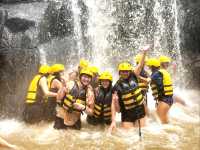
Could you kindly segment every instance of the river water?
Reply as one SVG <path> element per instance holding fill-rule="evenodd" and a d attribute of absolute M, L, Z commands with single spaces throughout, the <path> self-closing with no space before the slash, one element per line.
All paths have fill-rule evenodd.
<path fill-rule="evenodd" d="M 131 5 L 121 0 L 82 0 L 86 8 L 87 30 L 80 27 L 82 24 L 80 16 L 82 12 L 79 2 L 81 0 L 54 0 L 62 3 L 67 2 L 71 3 L 74 28 L 74 39 L 77 43 L 71 46 L 74 49 L 78 49 L 78 51 L 68 52 L 67 46 L 69 46 L 71 37 L 56 38 L 47 43 L 38 46 L 40 54 L 40 62 L 50 64 L 64 60 L 65 64 L 74 66 L 74 62 L 78 62 L 74 57 L 81 57 L 86 55 L 84 46 L 88 44 L 90 48 L 88 54 L 92 54 L 92 56 L 87 56 L 93 63 L 102 69 L 110 69 L 115 76 L 117 75 L 115 72 L 116 64 L 122 60 L 128 60 L 132 61 L 134 54 L 138 53 L 138 49 L 148 43 L 153 44 L 154 50 L 149 53 L 153 56 L 157 56 L 161 54 L 166 54 L 171 56 L 178 61 L 179 66 L 182 67 L 180 63 L 181 58 L 179 46 L 180 41 L 179 37 L 178 14 L 178 0 L 169 0 L 169 4 L 164 0 L 147 0 L 149 1 L 135 0 Z M 113 149 L 120 150 L 124 149 L 137 150 L 200 150 L 200 108 L 199 103 L 200 92 L 190 89 L 182 89 L 178 88 L 174 91 L 185 100 L 187 106 L 183 106 L 179 104 L 175 103 L 172 107 L 169 114 L 171 122 L 167 125 L 160 125 L 155 114 L 155 104 L 150 92 L 148 96 L 148 104 L 150 111 L 150 116 L 148 117 L 146 127 L 142 128 L 142 138 L 140 139 L 138 133 L 138 128 L 126 131 L 120 128 L 120 116 L 118 113 L 118 129 L 111 136 L 107 132 L 108 127 L 94 126 L 88 125 L 85 120 L 85 115 L 82 116 L 83 127 L 81 131 L 71 130 L 53 130 L 53 123 L 48 123 L 42 122 L 35 125 L 26 125 L 23 121 L 14 119 L 0 119 L 0 136 L 16 146 L 21 150 L 72 150 L 87 149 L 96 150 Z M 34 20 L 36 23 L 36 28 L 43 18 L 40 12 L 44 12 L 48 5 L 47 3 L 29 3 L 31 4 L 5 5 L 4 8 L 8 10 L 10 15 L 16 17 Z M 127 12 L 125 8 L 129 6 L 134 6 L 132 11 Z M 180 81 L 177 78 L 179 85 L 183 75 L 179 71 Z M 89 44 L 84 42 L 84 36 L 89 39 Z M 123 37 L 123 30 L 127 36 Z M 151 13 L 146 15 L 147 12 Z"/>
<path fill-rule="evenodd" d="M 176 93 L 181 94 L 185 101 L 187 105 L 187 107 L 177 103 L 173 105 L 170 111 L 170 123 L 167 125 L 162 125 L 158 123 L 155 114 L 154 102 L 149 94 L 149 102 L 150 114 L 147 120 L 147 126 L 142 129 L 142 138 L 140 139 L 138 134 L 138 130 L 137 128 L 129 130 L 128 131 L 120 128 L 120 115 L 118 115 L 118 127 L 116 131 L 111 134 L 113 135 L 108 134 L 107 126 L 92 126 L 87 124 L 85 120 L 85 115 L 82 116 L 83 126 L 82 131 L 70 130 L 57 130 L 53 129 L 53 123 L 46 123 L 42 122 L 36 125 L 28 125 L 21 121 L 13 119 L 8 119 L 0 120 L 0 133 L 1 137 L 18 146 L 20 150 L 59 150 L 68 149 L 77 150 L 81 149 L 102 150 L 107 149 L 114 150 L 112 149 L 149 150 L 192 150 L 199 150 L 200 146 L 200 134 L 199 99 L 199 92 L 192 90 L 177 90 Z"/>

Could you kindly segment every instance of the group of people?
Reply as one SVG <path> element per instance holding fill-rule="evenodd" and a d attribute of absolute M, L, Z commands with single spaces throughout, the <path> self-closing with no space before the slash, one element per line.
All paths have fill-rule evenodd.
<path fill-rule="evenodd" d="M 100 74 L 98 68 L 95 66 L 90 66 L 88 61 L 84 59 L 81 59 L 76 70 L 73 71 L 66 75 L 64 74 L 65 68 L 63 64 L 55 64 L 50 67 L 46 65 L 42 65 L 39 69 L 38 74 L 34 77 L 29 86 L 25 102 L 24 121 L 28 123 L 37 123 L 42 120 L 50 121 L 54 121 L 54 129 L 81 129 L 81 116 L 84 112 L 87 116 L 86 122 L 93 125 L 105 124 L 109 125 L 110 132 L 116 128 L 116 114 L 117 112 L 121 113 L 121 123 L 122 127 L 128 129 L 139 125 L 144 127 L 145 123 L 145 119 L 148 113 L 148 109 L 147 105 L 148 101 L 147 94 L 150 85 L 152 92 L 152 94 L 156 102 L 156 106 L 157 114 L 162 124 L 168 123 L 168 112 L 173 103 L 173 85 L 171 76 L 167 69 L 171 61 L 169 57 L 165 56 L 161 56 L 158 58 L 146 58 L 147 53 L 151 47 L 143 47 L 141 54 L 136 55 L 135 59 L 136 63 L 134 67 L 128 62 L 121 62 L 118 66 L 119 79 L 113 85 L 113 76 L 109 71 L 105 71 Z M 150 71 L 145 70 L 146 66 L 148 66 Z"/>

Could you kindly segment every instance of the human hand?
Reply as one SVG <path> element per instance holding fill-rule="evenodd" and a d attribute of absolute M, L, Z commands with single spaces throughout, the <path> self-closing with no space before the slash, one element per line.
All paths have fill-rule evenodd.
<path fill-rule="evenodd" d="M 77 103 L 73 103 L 74 108 L 80 111 L 84 111 L 85 110 L 85 106 L 81 104 Z"/>
<path fill-rule="evenodd" d="M 149 83 L 151 82 L 151 78 L 148 77 L 147 80 L 148 84 Z"/>
<path fill-rule="evenodd" d="M 144 52 L 146 52 L 150 50 L 151 46 L 152 45 L 148 45 L 142 48 L 143 53 Z"/>
<path fill-rule="evenodd" d="M 111 134 L 113 130 L 117 129 L 116 128 L 116 122 L 114 121 L 113 120 L 108 130 L 109 133 Z"/>

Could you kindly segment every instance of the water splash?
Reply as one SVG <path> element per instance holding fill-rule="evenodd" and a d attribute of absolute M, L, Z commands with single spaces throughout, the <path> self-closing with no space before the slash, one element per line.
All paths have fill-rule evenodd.
<path fill-rule="evenodd" d="M 115 21 L 113 16 L 112 15 L 112 10 L 113 8 L 112 1 L 104 0 L 100 0 L 96 1 L 86 0 L 86 4 L 88 8 L 89 12 L 88 29 L 88 33 L 90 40 L 92 44 L 92 60 L 95 65 L 99 67 L 103 68 L 108 61 L 109 60 L 106 60 L 108 55 L 107 51 L 111 50 L 111 45 L 109 44 L 108 37 L 112 32 L 112 25 L 114 22 Z"/>
<path fill-rule="evenodd" d="M 46 52 L 43 47 L 44 46 L 40 46 L 39 48 L 40 56 L 40 64 L 47 64 L 47 56 Z"/>
<path fill-rule="evenodd" d="M 79 58 L 79 60 L 82 56 L 84 49 L 82 37 L 81 22 L 81 17 L 80 19 L 81 12 L 80 7 L 78 5 L 78 0 L 71 0 L 72 8 L 73 15 L 74 21 L 74 35 L 75 33 L 74 37 L 77 43 L 78 53 L 78 55 L 77 55 Z"/>

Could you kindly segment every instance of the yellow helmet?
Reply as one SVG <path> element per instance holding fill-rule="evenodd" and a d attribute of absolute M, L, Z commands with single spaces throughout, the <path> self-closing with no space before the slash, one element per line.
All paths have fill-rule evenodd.
<path fill-rule="evenodd" d="M 130 63 L 126 62 L 121 62 L 123 63 L 120 63 L 118 67 L 118 71 L 132 71 L 133 69 Z"/>
<path fill-rule="evenodd" d="M 166 63 L 166 62 L 170 63 L 171 62 L 171 58 L 168 57 L 163 55 L 164 56 L 160 56 L 159 59 L 160 63 Z"/>
<path fill-rule="evenodd" d="M 108 80 L 112 81 L 113 77 L 112 79 L 112 74 L 110 72 L 106 71 L 105 71 L 100 75 L 99 80 Z"/>
<path fill-rule="evenodd" d="M 51 68 L 47 65 L 41 65 L 39 69 L 39 73 L 44 74 L 45 74 L 49 73 L 50 69 Z"/>
<path fill-rule="evenodd" d="M 80 72 L 80 76 L 83 74 L 85 74 L 89 76 L 93 77 L 93 74 L 89 68 L 83 68 Z"/>
<path fill-rule="evenodd" d="M 79 65 L 81 68 L 85 68 L 89 66 L 89 61 L 85 60 L 86 59 L 81 59 L 79 63 Z"/>
<path fill-rule="evenodd" d="M 55 73 L 60 72 L 65 70 L 63 69 L 65 69 L 63 64 L 53 64 L 55 65 L 51 66 L 51 73 Z"/>
<path fill-rule="evenodd" d="M 154 58 L 149 58 L 151 59 L 148 59 L 147 63 L 148 64 L 146 65 L 151 67 L 152 66 L 156 67 L 160 67 L 160 63 L 158 59 Z"/>
<path fill-rule="evenodd" d="M 142 55 L 141 54 L 137 54 L 134 58 L 135 62 L 138 63 L 141 61 L 142 57 Z M 147 55 L 145 58 L 145 62 L 148 60 Z"/>
<path fill-rule="evenodd" d="M 90 68 L 91 72 L 95 74 L 99 72 L 99 69 L 95 66 L 91 66 Z"/>

